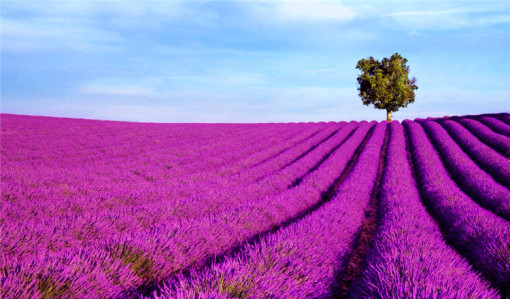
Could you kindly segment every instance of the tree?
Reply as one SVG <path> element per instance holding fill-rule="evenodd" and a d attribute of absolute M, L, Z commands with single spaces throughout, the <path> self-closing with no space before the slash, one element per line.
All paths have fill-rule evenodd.
<path fill-rule="evenodd" d="M 357 80 L 359 84 L 358 91 L 364 105 L 368 105 L 373 104 L 376 109 L 385 109 L 387 112 L 387 121 L 391 123 L 391 113 L 398 111 L 398 109 L 414 102 L 415 96 L 414 90 L 418 89 L 415 78 L 408 79 L 409 67 L 405 65 L 408 61 L 396 52 L 389 59 L 385 58 L 380 62 L 372 57 L 368 59 L 362 59 L 358 61 L 356 68 L 362 71 Z"/>

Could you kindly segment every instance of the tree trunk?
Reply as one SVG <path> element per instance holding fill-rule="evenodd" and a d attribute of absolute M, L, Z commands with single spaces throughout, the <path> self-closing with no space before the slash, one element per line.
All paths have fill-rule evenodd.
<path fill-rule="evenodd" d="M 387 109 L 387 122 L 391 122 L 392 120 L 392 114 L 391 110 Z"/>

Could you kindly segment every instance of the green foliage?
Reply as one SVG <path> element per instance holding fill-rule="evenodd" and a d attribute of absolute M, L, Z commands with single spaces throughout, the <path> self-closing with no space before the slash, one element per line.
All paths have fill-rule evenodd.
<path fill-rule="evenodd" d="M 419 89 L 415 84 L 417 78 L 408 79 L 409 67 L 406 66 L 407 60 L 397 53 L 394 53 L 390 59 L 385 58 L 380 62 L 372 57 L 358 61 L 356 68 L 362 71 L 357 80 L 359 84 L 358 91 L 364 105 L 374 104 L 375 108 L 387 110 L 389 112 L 395 112 L 401 107 L 405 107 L 410 103 L 414 102 L 415 95 L 414 90 Z"/>
<path fill-rule="evenodd" d="M 50 276 L 45 277 L 40 277 L 38 283 L 38 288 L 42 295 L 42 299 L 57 298 L 67 298 L 72 296 L 69 292 L 70 286 L 69 282 L 60 285 Z"/>
<path fill-rule="evenodd" d="M 230 298 L 248 298 L 250 291 L 253 286 L 253 278 L 245 278 L 241 281 L 226 281 L 222 275 L 218 283 L 218 288 L 221 293 L 226 294 Z"/>
<path fill-rule="evenodd" d="M 139 277 L 146 281 L 153 281 L 155 278 L 156 273 L 155 273 L 153 268 L 154 264 L 154 261 L 149 255 L 126 244 L 118 244 L 117 248 L 110 253 L 113 259 L 121 259 L 124 265 L 129 265 L 135 274 Z"/>

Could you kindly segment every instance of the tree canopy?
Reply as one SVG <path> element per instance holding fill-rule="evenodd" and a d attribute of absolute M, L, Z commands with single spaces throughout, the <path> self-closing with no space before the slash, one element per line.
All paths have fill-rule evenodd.
<path fill-rule="evenodd" d="M 406 107 L 409 103 L 413 103 L 415 99 L 415 95 L 414 90 L 418 89 L 416 78 L 408 79 L 409 68 L 406 64 L 408 60 L 396 52 L 389 59 L 385 58 L 380 62 L 372 57 L 358 61 L 356 68 L 361 70 L 361 74 L 357 77 L 359 94 L 364 105 L 368 105 L 373 104 L 375 108 L 387 110 L 387 120 L 391 122 L 391 112 L 395 112 L 402 107 Z"/>

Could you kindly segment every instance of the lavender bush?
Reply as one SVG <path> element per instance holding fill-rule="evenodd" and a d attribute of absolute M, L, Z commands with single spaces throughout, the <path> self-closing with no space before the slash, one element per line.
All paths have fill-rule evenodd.
<path fill-rule="evenodd" d="M 160 290 L 155 292 L 155 297 L 163 298 L 213 296 L 221 294 L 231 297 L 249 297 L 264 298 L 271 297 L 288 298 L 304 296 L 326 297 L 330 295 L 339 269 L 346 263 L 351 245 L 364 219 L 364 212 L 369 202 L 375 182 L 387 123 L 380 123 L 375 129 L 352 171 L 339 188 L 335 196 L 317 210 L 286 227 L 266 236 L 255 244 L 247 244 L 240 253 L 208 268 L 204 272 L 194 271 L 191 276 L 179 275 L 172 279 Z"/>
<path fill-rule="evenodd" d="M 434 215 L 443 228 L 446 238 L 462 253 L 471 261 L 474 266 L 501 288 L 506 295 L 510 295 L 510 244 L 510 223 L 479 206 L 464 193 L 459 188 L 449 176 L 433 146 L 427 138 L 423 129 L 417 122 L 404 122 L 407 128 L 420 185 L 425 203 L 430 207 Z"/>
<path fill-rule="evenodd" d="M 510 125 L 494 117 L 486 116 L 481 116 L 477 117 L 474 117 L 475 120 L 477 120 L 491 129 L 497 133 L 510 137 Z"/>
<path fill-rule="evenodd" d="M 202 297 L 263 296 L 298 298 L 305 296 L 332 297 L 341 289 L 355 297 L 495 297 L 508 294 L 508 195 L 508 164 L 498 148 L 485 140 L 497 138 L 501 147 L 508 137 L 501 133 L 507 114 L 439 119 L 405 123 L 410 143 L 410 151 L 406 152 L 405 135 L 400 123 L 355 122 L 248 124 L 166 124 L 101 121 L 0 114 L 0 121 L 0 226 L 0 288 L 3 298 L 102 298 L 196 296 Z M 375 238 L 364 229 L 369 219 L 376 230 Z M 346 277 L 357 280 L 352 288 L 342 280 Z M 481 130 L 475 131 L 463 122 L 471 121 Z M 361 247 L 372 244 L 366 257 Z M 377 222 L 370 220 L 373 210 L 377 210 Z M 411 169 L 416 169 L 419 193 Z M 390 136 L 387 152 L 386 147 L 385 130 Z M 350 270 L 364 266 L 360 274 Z M 445 244 L 443 237 L 454 249 Z"/>
<path fill-rule="evenodd" d="M 449 135 L 447 131 L 434 121 L 420 121 L 426 130 L 430 138 L 440 153 L 444 163 L 454 179 L 464 191 L 470 195 L 480 204 L 508 220 L 510 220 L 510 206 L 509 202 L 510 196 L 510 190 L 498 183 L 488 174 L 481 169 L 462 149 Z"/>
<path fill-rule="evenodd" d="M 447 120 L 441 123 L 446 130 L 448 131 L 450 135 L 473 160 L 483 169 L 488 173 L 491 174 L 494 179 L 502 184 L 506 187 L 510 187 L 510 164 L 506 158 L 486 145 L 471 134 L 468 130 L 458 123 L 450 120 Z"/>
<path fill-rule="evenodd" d="M 366 260 L 365 268 L 360 279 L 355 283 L 350 295 L 353 298 L 463 298 L 474 297 L 497 298 L 496 293 L 470 268 L 469 264 L 445 243 L 437 225 L 427 213 L 425 208 L 422 204 L 412 173 L 407 156 L 406 147 L 406 141 L 402 125 L 395 121 L 390 124 L 390 137 L 383 180 L 380 192 L 379 226 Z"/>
<path fill-rule="evenodd" d="M 507 157 L 510 157 L 510 137 L 496 133 L 481 123 L 473 119 L 466 118 L 459 121 L 459 122 L 472 132 L 476 136 L 482 141 L 491 147 L 500 152 Z"/>

